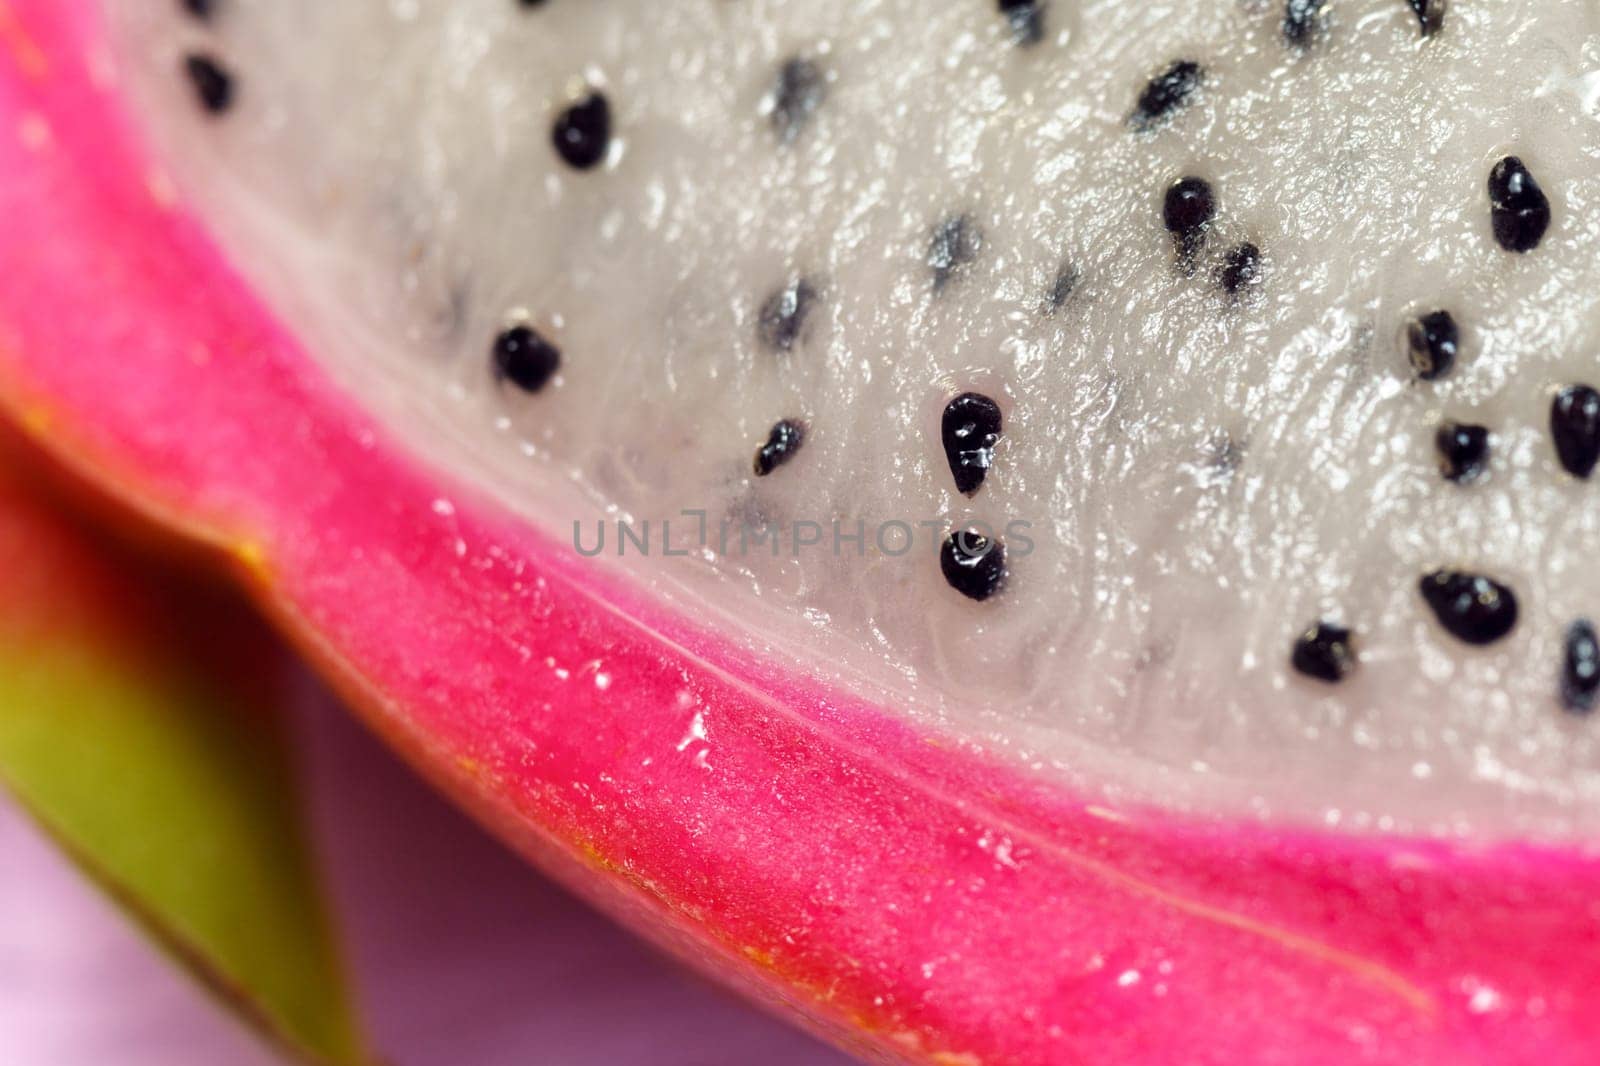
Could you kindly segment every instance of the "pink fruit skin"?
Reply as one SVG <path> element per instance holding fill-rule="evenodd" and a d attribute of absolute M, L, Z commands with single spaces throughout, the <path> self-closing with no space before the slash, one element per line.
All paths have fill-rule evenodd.
<path fill-rule="evenodd" d="M 1600 855 L 1591 849 L 1367 838 L 1173 817 L 1153 810 L 1101 811 L 970 746 L 921 733 L 884 713 L 740 652 L 629 590 L 421 464 L 341 394 L 230 270 L 199 223 L 165 191 L 118 99 L 95 6 L 78 0 L 0 0 L 0 396 L 22 425 L 91 479 L 162 522 L 235 558 L 263 603 L 390 741 L 509 841 L 645 932 L 870 1058 L 940 1063 L 1600 1063 Z"/>

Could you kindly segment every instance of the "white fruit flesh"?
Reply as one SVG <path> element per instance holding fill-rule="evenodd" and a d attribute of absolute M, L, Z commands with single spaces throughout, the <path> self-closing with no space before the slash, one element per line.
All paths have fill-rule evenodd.
<path fill-rule="evenodd" d="M 1568 835 L 1600 827 L 1600 724 L 1562 712 L 1558 684 L 1568 623 L 1600 612 L 1600 488 L 1562 472 L 1547 429 L 1553 388 L 1600 378 L 1600 124 L 1600 7 L 1529 0 L 1457 1 L 1428 41 L 1406 0 L 1336 1 L 1306 50 L 1285 44 L 1280 3 L 1223 1 L 1048 3 L 1044 40 L 1018 48 L 992 0 L 679 0 L 663 4 L 493 0 L 221 0 L 204 26 L 170 4 L 109 0 L 126 88 L 140 104 L 167 173 L 328 369 L 414 448 L 474 480 L 570 545 L 576 520 L 591 547 L 598 519 L 650 522 L 651 558 L 611 561 L 743 641 L 1107 796 L 1353 827 Z M 947 586 L 929 527 L 899 556 L 872 546 L 882 522 L 1028 522 L 1032 552 L 1013 536 L 1006 590 L 977 604 Z M 1447 634 L 1420 599 L 1418 579 L 1439 566 L 1488 573 L 1516 589 L 1522 616 L 1507 639 L 1476 649 Z M 971 501 L 957 494 L 937 433 L 943 403 L 968 388 L 994 396 L 1007 420 L 993 471 Z M 1485 183 L 1493 161 L 1514 151 L 1549 193 L 1554 221 L 1539 248 L 1519 257 L 1494 242 Z M 663 556 L 661 520 L 684 548 L 698 531 L 684 509 L 726 516 L 825 529 L 821 545 Z M 564 353 L 561 374 L 536 396 L 496 383 L 488 352 L 498 330 L 522 313 Z M 604 165 L 579 173 L 551 149 L 552 118 L 587 84 L 610 99 L 616 136 Z M 1179 270 L 1160 214 L 1163 190 L 1184 173 L 1213 182 L 1219 211 L 1193 277 Z M 1397 341 L 1408 315 L 1450 308 L 1464 331 L 1460 365 L 1443 381 L 1418 382 Z M 1319 617 L 1355 630 L 1361 663 L 1336 687 L 1294 673 L 1290 642 Z M 764 111 L 783 62 L 798 55 L 826 72 L 826 98 L 787 144 Z M 1494 433 L 1488 478 L 1464 487 L 1441 479 L 1432 438 L 1443 418 L 1485 423 Z M 1201 90 L 1156 131 L 1134 132 L 1127 120 L 1146 81 L 1180 57 L 1204 67 Z M 762 303 L 796 275 L 817 288 L 816 308 L 791 352 L 769 351 L 756 329 Z M 983 238 L 972 264 L 936 287 L 927 259 L 935 226 L 966 215 Z M 238 79 L 234 108 L 204 116 L 180 68 L 189 52 L 214 54 Z M 1265 275 L 1242 301 L 1223 296 L 1213 274 L 1229 249 L 1246 239 L 1262 249 Z M 804 419 L 807 441 L 791 462 L 757 480 L 750 459 L 775 421 Z M 1081 280 L 1060 309 L 1042 306 L 1064 266 Z M 866 553 L 832 537 L 866 522 Z"/>

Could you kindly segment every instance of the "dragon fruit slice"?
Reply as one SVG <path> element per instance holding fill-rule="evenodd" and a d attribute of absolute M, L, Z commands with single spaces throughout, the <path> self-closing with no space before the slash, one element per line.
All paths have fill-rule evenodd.
<path fill-rule="evenodd" d="M 2 4 L 4 148 L 0 382 L 24 425 L 110 488 L 234 556 L 276 613 L 395 743 L 501 832 L 647 931 L 855 1047 L 919 1062 L 1593 1060 L 1600 1044 L 1582 995 L 1600 973 L 1594 705 L 1600 673 L 1590 475 L 1600 454 L 1588 201 L 1596 17 L 1586 6 L 1381 1 L 1169 4 L 685 0 L 674 5 L 467 2 L 74 4 Z"/>

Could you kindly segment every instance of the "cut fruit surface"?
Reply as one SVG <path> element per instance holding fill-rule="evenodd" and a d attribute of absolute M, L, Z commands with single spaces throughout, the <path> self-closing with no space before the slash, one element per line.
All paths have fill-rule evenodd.
<path fill-rule="evenodd" d="M 116 66 L 160 144 L 163 169 L 325 366 L 395 434 L 564 542 L 580 545 L 716 624 L 725 637 L 1108 794 L 1194 809 L 1433 831 L 1585 833 L 1600 825 L 1600 736 L 1562 714 L 1559 677 L 1565 629 L 1600 610 L 1600 525 L 1570 458 L 1600 438 L 1585 424 L 1551 434 L 1552 393 L 1594 375 L 1593 192 L 1583 178 L 1598 140 L 1580 90 L 1591 13 L 1530 3 L 1465 4 L 1428 37 L 1400 0 L 1305 6 L 1303 35 L 1272 13 L 1233 3 L 1040 5 L 1041 39 L 1021 48 L 991 5 L 965 0 L 929 16 L 913 1 L 523 7 L 508 0 L 361 6 L 234 0 L 200 24 L 172 5 L 112 4 Z M 1484 576 L 1514 590 L 1522 609 L 1495 641 L 1466 645 L 1430 609 L 1418 582 L 1441 568 Z M 977 608 L 938 563 L 946 536 L 977 522 L 1004 553 L 1004 594 Z M 1293 639 L 1316 622 L 1348 628 L 1353 657 L 1336 690 L 1294 668 Z M 1435 439 L 1451 419 L 1483 425 L 1496 445 L 1470 484 L 1441 477 Z M 996 427 L 952 459 L 948 406 L 967 394 L 991 406 Z M 227 72 L 232 99 L 217 115 L 214 82 L 185 67 L 198 59 Z"/>
<path fill-rule="evenodd" d="M 1232 3 L 1165 20 L 1119 5 L 961 5 L 907 19 L 895 5 L 735 5 L 690 3 L 671 16 L 588 6 L 223 4 L 204 26 L 140 5 L 68 5 L 0 2 L 0 105 L 20 135 L 0 143 L 0 203 L 17 222 L 0 247 L 0 359 L 6 402 L 39 436 L 126 497 L 238 558 L 266 601 L 402 749 L 500 831 L 646 930 L 860 1049 L 927 1062 L 1592 1061 L 1600 1046 L 1583 998 L 1600 976 L 1587 733 L 1561 709 L 1570 615 L 1582 610 L 1587 519 L 1550 443 L 1553 384 L 1578 381 L 1586 314 L 1581 107 L 1546 106 L 1550 143 L 1506 144 L 1566 53 L 1545 48 L 1545 75 L 1484 45 L 1503 10 L 1534 46 L 1583 39 L 1585 15 L 1459 4 L 1425 42 L 1409 5 L 1302 6 L 1310 27 Z M 743 515 L 950 522 L 906 556 L 585 560 L 569 541 L 573 517 L 675 518 L 682 507 Z M 1005 578 L 985 597 L 961 596 L 941 559 L 949 533 L 1014 517 L 1048 524 L 1031 553 L 1006 533 Z M 1551 199 L 1553 221 L 1531 251 L 1504 250 L 1489 172 L 1514 147 Z M 966 391 L 994 400 L 1003 417 L 978 491 L 960 497 L 943 439 L 945 408 Z M 1439 476 L 1435 406 L 1494 422 L 1498 459 L 1478 498 Z M 1462 326 L 1449 394 L 1418 383 L 1408 324 L 1442 300 Z M 1182 48 L 1207 71 L 1157 125 L 1131 120 L 1142 90 Z M 799 449 L 757 481 L 752 458 L 782 419 L 805 425 Z M 1439 134 L 1442 200 L 1419 195 L 1417 113 Z M 233 79 L 220 111 L 181 60 L 201 48 Z M 569 159 L 603 124 L 569 110 L 597 89 L 609 100 L 605 157 Z M 1338 687 L 1290 668 L 1307 647 Z M 1461 837 L 1393 833 L 1400 824 L 1471 829 Z M 1504 100 L 1469 90 L 1495 62 Z M 1381 63 L 1339 59 L 1362 33 Z M 1465 100 L 1497 120 L 1450 121 Z M 803 48 L 816 76 L 786 66 Z"/>

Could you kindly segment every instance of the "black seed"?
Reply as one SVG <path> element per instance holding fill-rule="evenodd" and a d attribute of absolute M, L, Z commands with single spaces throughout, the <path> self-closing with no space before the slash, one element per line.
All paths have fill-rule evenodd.
<path fill-rule="evenodd" d="M 1194 258 L 1203 244 L 1207 227 L 1214 217 L 1216 209 L 1215 194 L 1210 184 L 1203 179 L 1195 177 L 1183 177 L 1169 187 L 1164 197 L 1163 216 L 1165 227 L 1174 235 L 1180 260 L 1186 268 L 1192 270 Z"/>
<path fill-rule="evenodd" d="M 1406 342 L 1410 364 L 1422 380 L 1435 380 L 1448 374 L 1454 366 L 1459 352 L 1459 330 L 1450 312 L 1440 310 L 1420 316 L 1407 326 Z"/>
<path fill-rule="evenodd" d="M 553 145 L 560 156 L 569 166 L 579 170 L 591 169 L 603 161 L 608 151 L 611 135 L 611 111 L 607 99 L 600 92 L 591 92 L 586 96 L 562 111 L 555 121 L 552 133 Z"/>
<path fill-rule="evenodd" d="M 1328 683 L 1339 683 L 1355 668 L 1356 660 L 1349 629 L 1327 622 L 1319 622 L 1311 625 L 1295 639 L 1290 659 L 1294 669 L 1305 676 Z"/>
<path fill-rule="evenodd" d="M 1320 16 L 1326 0 L 1286 0 L 1285 9 L 1281 27 L 1284 38 L 1291 46 L 1302 47 L 1308 45 L 1319 27 Z"/>
<path fill-rule="evenodd" d="M 1572 623 L 1567 632 L 1561 684 L 1562 703 L 1566 709 L 1577 714 L 1587 714 L 1593 710 L 1600 695 L 1600 641 L 1592 624 L 1585 618 Z"/>
<path fill-rule="evenodd" d="M 1549 202 L 1536 180 L 1517 156 L 1508 156 L 1499 161 L 1493 168 L 1488 180 L 1493 231 L 1497 241 L 1505 250 L 1525 254 L 1539 245 L 1551 221 L 1551 210 Z"/>
<path fill-rule="evenodd" d="M 770 431 L 767 442 L 758 449 L 754 459 L 753 468 L 756 476 L 766 476 L 793 457 L 803 443 L 805 434 L 804 424 L 798 421 L 784 419 L 775 424 Z"/>
<path fill-rule="evenodd" d="M 986 537 L 974 530 L 969 529 L 949 535 L 941 548 L 941 570 L 950 586 L 968 598 L 978 601 L 986 600 L 1002 589 L 1006 578 L 1004 545 L 1000 542 Z"/>
<path fill-rule="evenodd" d="M 927 255 L 927 262 L 933 273 L 935 289 L 942 289 L 955 274 L 975 259 L 982 246 L 982 234 L 969 216 L 961 215 L 945 219 L 934 229 Z"/>
<path fill-rule="evenodd" d="M 1518 605 L 1515 595 L 1510 588 L 1485 576 L 1455 571 L 1437 571 L 1424 577 L 1420 583 L 1420 593 L 1445 630 L 1463 642 L 1475 645 L 1487 645 L 1502 639 L 1512 631 L 1518 619 Z"/>
<path fill-rule="evenodd" d="M 180 5 L 183 11 L 200 21 L 208 21 L 214 13 L 215 0 L 180 0 Z"/>
<path fill-rule="evenodd" d="M 1230 295 L 1237 295 L 1245 288 L 1257 282 L 1260 277 L 1260 251 L 1253 243 L 1243 242 L 1229 252 L 1218 274 L 1218 281 L 1224 292 Z"/>
<path fill-rule="evenodd" d="M 1000 409 L 994 401 L 978 393 L 968 392 L 957 396 L 949 402 L 943 412 L 941 430 L 942 444 L 958 491 L 971 498 L 979 490 L 993 461 L 993 450 L 1001 435 L 1002 417 Z"/>
<path fill-rule="evenodd" d="M 1417 16 L 1423 38 L 1431 37 L 1442 28 L 1446 7 L 1446 0 L 1408 0 L 1410 6 Z"/>
<path fill-rule="evenodd" d="M 1211 221 L 1215 213 L 1215 196 L 1210 184 L 1203 179 L 1192 177 L 1185 177 L 1175 182 L 1168 190 L 1165 197 L 1163 215 L 1166 228 L 1176 234 L 1191 233 L 1201 229 Z"/>
<path fill-rule="evenodd" d="M 1553 400 L 1550 419 L 1551 432 L 1558 458 L 1564 469 L 1578 478 L 1588 479 L 1600 458 L 1600 393 L 1586 385 L 1574 385 L 1562 389 Z"/>
<path fill-rule="evenodd" d="M 771 124 L 783 143 L 793 142 L 810 117 L 824 101 L 827 92 L 826 79 L 821 69 L 811 60 L 796 57 L 789 60 L 780 68 L 777 82 L 772 95 Z"/>
<path fill-rule="evenodd" d="M 997 8 L 1006 19 L 1012 29 L 1015 41 L 1022 46 L 1036 43 L 1042 39 L 1044 30 L 1043 0 L 997 0 Z"/>
<path fill-rule="evenodd" d="M 493 366 L 497 377 L 510 382 L 526 392 L 535 393 L 544 387 L 560 366 L 561 352 L 529 326 L 518 325 L 507 329 L 496 338 L 492 351 Z"/>
<path fill-rule="evenodd" d="M 1185 104 L 1203 81 L 1203 71 L 1199 64 L 1190 60 L 1176 60 L 1162 72 L 1151 79 L 1140 95 L 1131 122 L 1137 129 L 1148 129 L 1165 119 Z"/>
<path fill-rule="evenodd" d="M 757 326 L 758 334 L 763 344 L 775 351 L 790 351 L 799 338 L 807 317 L 817 297 L 817 293 L 805 279 L 799 277 L 771 295 L 760 308 Z"/>
<path fill-rule="evenodd" d="M 1446 479 L 1459 483 L 1469 482 L 1479 477 L 1488 464 L 1490 431 L 1481 425 L 1446 422 L 1436 431 L 1435 442 L 1439 455 L 1441 472 Z"/>
<path fill-rule="evenodd" d="M 184 58 L 184 68 L 198 98 L 204 108 L 212 114 L 221 114 L 231 107 L 235 95 L 233 77 L 215 58 L 202 54 L 191 54 Z"/>
<path fill-rule="evenodd" d="M 1045 296 L 1043 308 L 1046 313 L 1058 310 L 1070 299 L 1080 280 L 1080 274 L 1074 267 L 1067 265 L 1060 269 Z"/>

